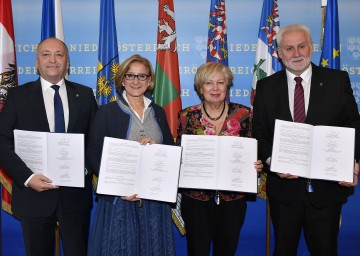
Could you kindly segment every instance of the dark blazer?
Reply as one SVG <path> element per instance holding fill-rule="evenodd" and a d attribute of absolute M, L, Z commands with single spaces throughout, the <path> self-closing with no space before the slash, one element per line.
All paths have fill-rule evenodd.
<path fill-rule="evenodd" d="M 348 74 L 343 71 L 328 69 L 316 66 L 312 63 L 312 72 L 310 96 L 307 114 L 305 122 L 312 125 L 323 125 L 330 126 L 351 127 L 356 128 L 355 159 L 360 160 L 360 144 L 359 140 L 360 124 L 360 119 L 359 114 L 351 86 Z M 289 106 L 287 77 L 284 69 L 268 77 L 258 81 L 256 89 L 256 95 L 254 100 L 253 117 L 253 135 L 258 140 L 259 146 L 259 156 L 261 160 L 265 162 L 272 154 L 272 149 L 275 119 L 279 119 L 287 121 L 293 121 Z M 306 180 L 302 178 L 291 180 L 280 179 L 275 173 L 269 172 L 267 180 L 267 192 L 268 196 L 289 204 L 298 193 L 305 193 Z M 308 195 L 312 203 L 319 208 L 337 202 L 344 202 L 351 191 L 352 190 L 341 186 L 336 182 L 313 180 L 312 181 L 315 192 Z"/>
<path fill-rule="evenodd" d="M 13 129 L 33 131 L 50 132 L 42 92 L 40 79 L 9 90 L 6 103 L 0 115 L 0 165 L 9 175 L 13 179 L 12 202 L 12 209 L 14 213 L 22 216 L 33 217 L 44 217 L 48 216 L 54 212 L 59 202 L 63 209 L 68 212 L 72 212 L 84 209 L 91 209 L 92 205 L 92 197 L 91 174 L 86 175 L 85 184 L 85 188 L 77 188 L 61 187 L 58 189 L 45 191 L 40 193 L 24 186 L 25 182 L 33 173 L 17 155 L 14 151 L 14 142 Z M 88 136 L 88 129 L 97 109 L 97 105 L 91 88 L 65 80 L 69 107 L 69 114 L 68 133 L 80 133 L 85 134 L 85 141 Z"/>

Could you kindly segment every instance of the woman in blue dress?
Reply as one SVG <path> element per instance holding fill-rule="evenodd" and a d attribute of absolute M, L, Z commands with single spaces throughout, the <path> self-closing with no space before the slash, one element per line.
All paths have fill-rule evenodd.
<path fill-rule="evenodd" d="M 132 55 L 120 65 L 115 77 L 116 88 L 118 93 L 117 100 L 100 107 L 91 128 L 87 150 L 87 157 L 93 172 L 98 173 L 99 169 L 103 143 L 105 136 L 138 141 L 142 144 L 152 143 L 173 145 L 173 138 L 167 123 L 165 112 L 160 106 L 156 105 L 149 96 L 154 88 L 154 73 L 150 62 L 139 55 Z M 135 195 L 124 197 L 120 197 L 105 195 L 97 195 L 98 201 L 89 241 L 88 255 L 101 256 L 108 256 L 175 255 L 175 250 L 170 205 L 163 202 L 141 199 Z"/>

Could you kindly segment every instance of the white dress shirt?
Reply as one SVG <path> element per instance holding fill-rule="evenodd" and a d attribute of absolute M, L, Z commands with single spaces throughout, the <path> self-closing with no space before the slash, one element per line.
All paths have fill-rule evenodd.
<path fill-rule="evenodd" d="M 309 66 L 300 76 L 302 79 L 302 84 L 304 91 L 305 109 L 305 113 L 307 113 L 309 102 L 311 85 L 312 67 L 310 64 Z M 289 106 L 291 113 L 291 114 L 294 119 L 294 96 L 296 81 L 293 79 L 297 76 L 293 74 L 286 70 L 288 88 L 289 102 Z"/>
<path fill-rule="evenodd" d="M 55 90 L 51 87 L 53 84 L 47 81 L 41 77 L 40 80 L 41 80 L 41 84 L 43 95 L 44 102 L 47 116 L 47 119 L 49 124 L 50 132 L 54 132 L 55 128 L 54 102 L 54 98 Z M 69 110 L 67 93 L 64 79 L 63 79 L 56 84 L 60 86 L 59 91 L 59 92 L 62 102 L 64 113 L 65 127 L 65 131 L 67 131 L 69 118 Z"/>
<path fill-rule="evenodd" d="M 304 91 L 305 111 L 305 113 L 307 113 L 309 102 L 311 85 L 312 67 L 310 64 L 309 66 L 300 76 L 302 79 L 302 84 Z M 294 96 L 296 81 L 293 79 L 297 76 L 290 72 L 286 69 L 287 82 L 288 86 L 288 90 L 289 106 L 291 114 L 294 120 Z M 269 157 L 266 161 L 266 162 L 269 166 L 271 162 L 271 157 Z"/>
<path fill-rule="evenodd" d="M 53 84 L 49 82 L 41 77 L 40 78 L 44 103 L 48 122 L 49 126 L 50 132 L 54 132 L 55 128 L 54 102 L 55 89 L 51 88 Z M 68 124 L 69 118 L 69 110 L 67 93 L 64 79 L 63 79 L 56 84 L 60 86 L 59 91 L 59 92 L 62 102 L 64 113 L 65 127 L 65 131 L 67 131 Z M 25 181 L 24 185 L 28 188 L 28 184 L 31 179 L 35 174 L 33 174 Z"/>
<path fill-rule="evenodd" d="M 144 108 L 142 118 L 140 118 L 139 114 L 132 108 L 128 99 L 126 95 L 126 90 L 123 90 L 122 95 L 124 99 L 128 104 L 130 108 L 143 124 L 144 122 L 144 120 L 145 112 L 151 103 L 151 100 L 146 97 L 145 95 L 143 96 Z"/>

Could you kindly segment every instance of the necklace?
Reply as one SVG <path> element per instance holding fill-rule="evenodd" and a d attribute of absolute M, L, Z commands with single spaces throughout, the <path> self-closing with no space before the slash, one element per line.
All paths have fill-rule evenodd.
<path fill-rule="evenodd" d="M 215 121 L 219 120 L 222 116 L 224 112 L 225 108 L 225 100 L 224 102 L 222 111 L 218 117 L 214 118 L 209 115 L 206 110 L 204 102 L 203 104 L 203 108 L 205 113 L 209 118 L 210 120 Z"/>

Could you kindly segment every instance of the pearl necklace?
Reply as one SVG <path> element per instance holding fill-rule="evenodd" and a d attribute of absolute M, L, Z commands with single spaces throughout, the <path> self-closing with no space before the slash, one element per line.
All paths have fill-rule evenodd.
<path fill-rule="evenodd" d="M 218 117 L 214 118 L 209 115 L 206 110 L 204 102 L 203 104 L 203 108 L 205 113 L 208 117 L 210 120 L 215 121 L 219 120 L 222 116 L 224 112 L 225 108 L 225 100 L 224 102 L 222 111 Z"/>

